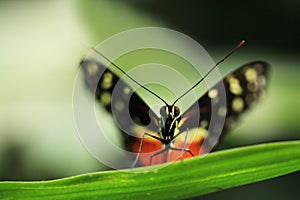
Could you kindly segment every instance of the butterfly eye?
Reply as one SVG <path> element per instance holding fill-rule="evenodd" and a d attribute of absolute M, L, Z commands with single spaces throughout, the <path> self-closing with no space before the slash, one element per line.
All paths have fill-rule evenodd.
<path fill-rule="evenodd" d="M 180 112 L 180 111 L 179 107 L 175 106 L 174 107 L 174 117 L 175 117 L 179 116 Z"/>
<path fill-rule="evenodd" d="M 164 117 L 168 116 L 167 115 L 166 106 L 164 106 L 160 108 L 160 115 Z"/>

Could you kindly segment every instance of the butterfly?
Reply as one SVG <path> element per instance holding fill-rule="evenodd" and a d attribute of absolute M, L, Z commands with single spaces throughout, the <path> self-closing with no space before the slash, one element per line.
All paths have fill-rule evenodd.
<path fill-rule="evenodd" d="M 161 106 L 159 114 L 156 114 L 126 82 L 122 80 L 111 70 L 96 60 L 92 59 L 86 59 L 81 62 L 81 69 L 83 70 L 85 86 L 89 89 L 96 84 L 97 86 L 95 97 L 98 102 L 103 105 L 108 112 L 113 113 L 115 121 L 120 128 L 123 137 L 123 141 L 127 150 L 136 154 L 136 156 L 133 166 L 145 166 L 159 164 L 184 159 L 209 152 L 211 147 L 232 128 L 240 116 L 252 106 L 265 92 L 269 69 L 269 63 L 262 61 L 256 61 L 245 64 L 229 74 L 211 88 L 195 102 L 185 111 L 181 113 L 180 108 L 175 105 L 177 101 L 196 86 L 220 63 L 239 47 L 238 46 L 213 67 L 205 76 L 172 104 L 169 104 L 156 94 L 142 85 L 139 85 L 160 99 L 165 104 Z M 223 92 L 225 94 L 226 104 L 219 99 Z M 130 121 L 123 116 L 127 116 L 129 111 Z M 113 63 L 112 64 L 118 68 L 126 75 L 126 73 Z M 212 118 L 213 112 L 216 112 L 216 117 Z M 129 76 L 130 79 L 135 82 L 134 78 Z M 221 134 L 214 134 L 219 131 Z"/>

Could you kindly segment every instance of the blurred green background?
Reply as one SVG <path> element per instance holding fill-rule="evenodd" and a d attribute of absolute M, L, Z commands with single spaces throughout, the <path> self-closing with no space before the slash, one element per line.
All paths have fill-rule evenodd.
<path fill-rule="evenodd" d="M 247 44 L 223 64 L 223 68 L 241 65 L 252 60 L 265 60 L 272 65 L 271 77 L 266 98 L 242 119 L 238 126 L 225 140 L 221 148 L 227 148 L 273 141 L 300 139 L 299 77 L 300 51 L 300 2 L 292 0 L 281 1 L 277 0 L 269 1 L 196 1 L 144 1 L 138 0 L 90 1 L 57 1 L 32 1 L 0 1 L 0 88 L 0 180 L 46 180 L 106 169 L 88 153 L 81 144 L 74 126 L 72 108 L 72 96 L 73 84 L 80 61 L 89 51 L 89 47 L 94 46 L 114 34 L 132 28 L 148 26 L 158 26 L 174 29 L 189 35 L 205 47 L 215 61 L 219 59 L 241 39 L 246 39 Z M 300 193 L 296 186 L 300 184 L 300 173 L 295 173 L 290 175 L 272 180 L 233 189 L 205 196 L 200 199 L 281 199 L 292 195 L 296 199 L 300 197 Z"/>

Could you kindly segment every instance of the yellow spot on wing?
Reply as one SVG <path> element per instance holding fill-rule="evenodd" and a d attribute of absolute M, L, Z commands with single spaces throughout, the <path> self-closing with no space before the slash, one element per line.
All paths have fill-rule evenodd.
<path fill-rule="evenodd" d="M 256 70 L 252 68 L 248 68 L 245 72 L 245 77 L 247 81 L 251 83 L 256 82 L 257 78 L 257 72 Z"/>
<path fill-rule="evenodd" d="M 261 86 L 265 86 L 266 84 L 266 80 L 265 76 L 262 75 L 258 77 L 258 84 Z"/>
<path fill-rule="evenodd" d="M 242 86 L 241 88 L 240 83 L 238 79 L 234 77 L 230 76 L 228 79 L 229 84 L 229 88 L 230 92 L 236 95 L 241 95 L 243 91 Z"/>
<path fill-rule="evenodd" d="M 124 87 L 123 90 L 124 94 L 128 95 L 130 92 L 130 88 L 128 87 Z"/>
<path fill-rule="evenodd" d="M 97 73 L 98 71 L 98 65 L 95 63 L 90 63 L 87 67 L 87 68 L 88 75 L 93 75 Z"/>
<path fill-rule="evenodd" d="M 231 107 L 232 105 L 232 110 L 236 112 L 239 112 L 243 111 L 244 107 L 244 102 L 242 98 L 238 97 L 237 97 L 233 99 L 232 103 Z"/>
<path fill-rule="evenodd" d="M 252 92 L 253 92 L 257 91 L 258 87 L 258 86 L 257 82 L 249 82 L 247 85 L 248 90 Z"/>
<path fill-rule="evenodd" d="M 106 105 L 110 104 L 111 100 L 111 94 L 109 92 L 105 92 L 101 95 L 100 99 L 103 104 Z"/>
<path fill-rule="evenodd" d="M 221 106 L 218 110 L 218 115 L 221 116 L 226 116 L 227 112 L 227 108 L 225 106 Z"/>
<path fill-rule="evenodd" d="M 200 123 L 200 127 L 205 128 L 208 126 L 208 121 L 206 120 L 202 120 Z"/>
<path fill-rule="evenodd" d="M 121 111 L 124 109 L 124 103 L 120 101 L 117 101 L 115 105 L 114 105 L 116 110 Z"/>
<path fill-rule="evenodd" d="M 113 76 L 112 73 L 108 72 L 107 72 L 105 74 L 104 72 L 103 78 L 104 76 L 104 80 L 112 80 Z"/>
<path fill-rule="evenodd" d="M 101 87 L 104 89 L 109 89 L 112 85 L 112 80 L 113 76 L 110 72 L 106 72 L 103 76 L 103 79 L 101 83 Z"/>
<path fill-rule="evenodd" d="M 213 89 L 208 92 L 208 96 L 211 98 L 213 98 L 217 97 L 218 93 L 218 90 L 217 89 Z"/>

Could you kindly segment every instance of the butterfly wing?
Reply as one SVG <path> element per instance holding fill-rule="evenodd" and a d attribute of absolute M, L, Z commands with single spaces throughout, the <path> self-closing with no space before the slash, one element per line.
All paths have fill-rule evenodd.
<path fill-rule="evenodd" d="M 187 140 L 186 145 L 196 155 L 210 151 L 224 134 L 233 126 L 240 116 L 252 106 L 264 93 L 266 86 L 266 80 L 268 76 L 269 65 L 265 62 L 261 61 L 255 61 L 242 66 L 231 73 L 213 87 L 206 93 L 184 113 L 183 112 L 179 126 L 179 132 L 183 132 L 175 142 L 176 146 L 181 147 L 184 142 L 185 132 L 189 130 L 188 134 L 190 139 Z M 226 105 L 219 100 L 219 95 L 222 88 L 226 95 Z M 213 122 L 211 121 L 212 113 L 212 107 L 216 115 Z M 191 156 L 188 152 L 184 152 L 184 157 L 189 157 Z M 219 130 L 209 126 L 213 126 L 222 127 Z M 224 126 L 217 124 L 224 122 Z M 178 152 L 173 152 L 174 154 L 178 154 Z"/>
<path fill-rule="evenodd" d="M 108 112 L 112 113 L 115 121 L 122 133 L 125 146 L 130 152 L 137 152 L 139 147 L 139 138 L 146 132 L 157 134 L 158 130 L 158 118 L 156 115 L 138 95 L 121 79 L 113 72 L 102 64 L 95 60 L 87 60 L 87 59 L 81 62 L 81 68 L 83 72 L 85 85 L 87 89 L 92 90 L 97 86 L 96 91 L 90 91 L 95 93 L 95 97 L 105 108 Z M 155 145 L 161 148 L 160 142 L 156 141 Z"/>

